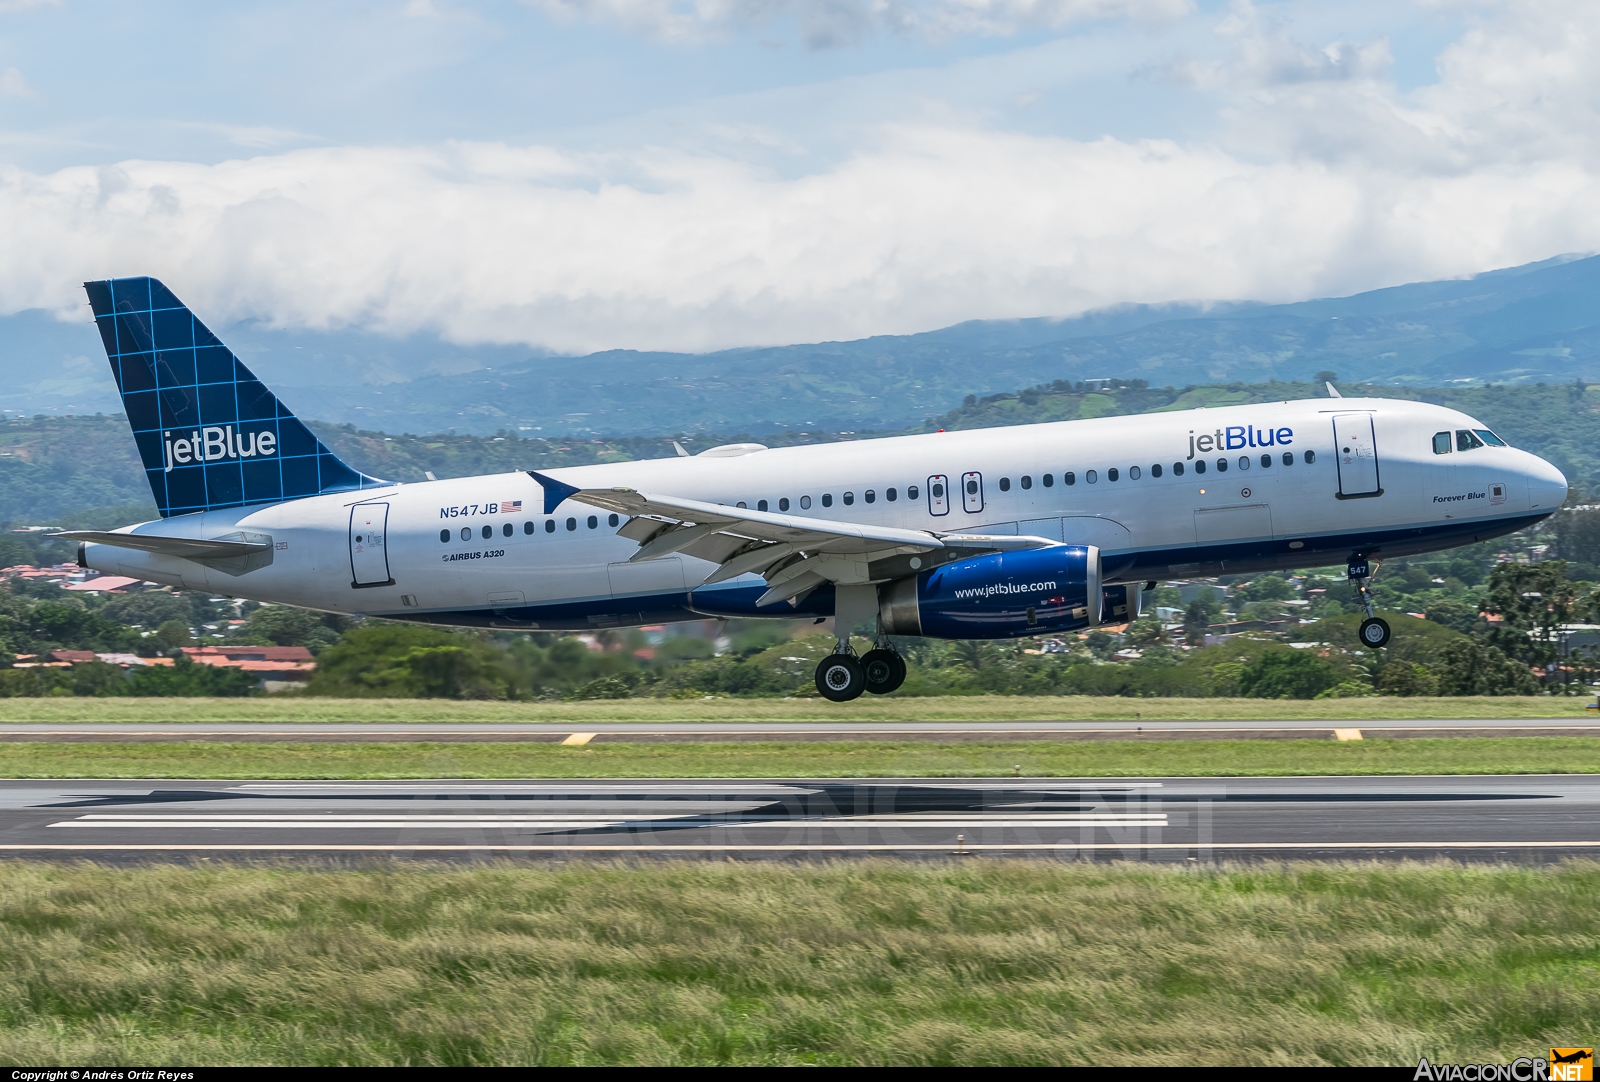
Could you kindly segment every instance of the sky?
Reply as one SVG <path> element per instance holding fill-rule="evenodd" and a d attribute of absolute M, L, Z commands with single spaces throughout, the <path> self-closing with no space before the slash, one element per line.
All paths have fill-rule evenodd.
<path fill-rule="evenodd" d="M 919 332 L 971 319 L 1070 315 L 1119 303 L 1302 300 L 1600 250 L 1600 8 L 1590 0 L 608 0 L 158 3 L 0 0 L 0 315 L 38 308 L 85 320 L 82 280 L 152 273 L 216 327 L 247 319 L 278 328 L 436 334 L 453 343 L 518 345 L 565 354 L 612 348 L 702 350 Z"/>

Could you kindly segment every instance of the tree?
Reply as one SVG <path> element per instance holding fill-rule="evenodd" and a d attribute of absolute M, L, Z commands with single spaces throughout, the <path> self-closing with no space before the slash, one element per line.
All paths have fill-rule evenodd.
<path fill-rule="evenodd" d="M 1332 665 L 1307 650 L 1273 649 L 1263 653 L 1245 667 L 1239 677 L 1239 691 L 1247 697 L 1264 698 L 1309 699 L 1340 682 L 1340 676 Z"/>
<path fill-rule="evenodd" d="M 1442 648 L 1438 687 L 1440 694 L 1454 696 L 1484 695 L 1491 696 L 1536 694 L 1539 690 L 1539 683 L 1527 667 L 1512 660 L 1494 646 L 1463 638 L 1448 643 Z"/>
<path fill-rule="evenodd" d="M 1587 599 L 1579 586 L 1567 579 L 1567 563 L 1561 559 L 1532 564 L 1502 563 L 1491 573 L 1488 592 L 1481 606 L 1482 611 L 1500 615 L 1504 626 L 1492 629 L 1487 637 L 1505 655 L 1548 669 L 1559 660 L 1559 629 L 1573 621 Z"/>
<path fill-rule="evenodd" d="M 1188 604 L 1184 612 L 1183 629 L 1186 644 L 1192 647 L 1204 646 L 1205 633 L 1218 611 L 1215 602 L 1198 598 Z"/>
<path fill-rule="evenodd" d="M 172 666 L 147 666 L 135 669 L 125 693 L 134 696 L 167 697 L 240 697 L 255 694 L 258 682 L 253 675 L 239 669 L 193 663 L 186 655 L 180 655 Z"/>
<path fill-rule="evenodd" d="M 349 697 L 446 698 L 467 699 L 507 697 L 510 682 L 499 656 L 482 642 L 470 636 L 433 628 L 401 624 L 369 623 L 345 633 L 342 639 L 319 656 L 318 668 L 307 688 L 311 694 Z"/>
<path fill-rule="evenodd" d="M 326 614 L 287 605 L 272 605 L 259 607 L 247 617 L 244 640 L 280 646 L 303 645 L 318 653 L 337 642 L 341 632 L 348 629 L 351 623 L 348 618 L 334 614 Z"/>
<path fill-rule="evenodd" d="M 1438 694 L 1440 680 L 1429 669 L 1413 662 L 1395 659 L 1388 662 L 1380 669 L 1376 683 L 1377 691 L 1382 695 L 1405 696 L 1432 696 Z"/>

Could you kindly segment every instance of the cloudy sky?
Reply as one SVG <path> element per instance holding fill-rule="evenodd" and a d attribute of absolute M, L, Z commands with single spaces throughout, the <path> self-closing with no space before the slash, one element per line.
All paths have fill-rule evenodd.
<path fill-rule="evenodd" d="M 1600 249 L 1600 9 L 1590 0 L 574 0 L 223 4 L 0 0 L 0 314 L 44 307 L 80 320 L 84 278 L 150 273 L 161 277 L 215 325 L 253 317 L 279 326 L 437 332 L 459 343 L 518 343 L 566 352 L 614 347 L 700 349 L 914 332 L 973 318 L 1071 314 L 1119 302 L 1311 298 Z"/>

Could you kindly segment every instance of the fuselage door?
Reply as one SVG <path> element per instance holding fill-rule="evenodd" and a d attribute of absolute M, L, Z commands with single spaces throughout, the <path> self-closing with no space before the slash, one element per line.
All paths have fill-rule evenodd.
<path fill-rule="evenodd" d="M 354 505 L 351 509 L 349 539 L 353 588 L 393 585 L 387 557 L 386 536 L 389 503 L 366 503 Z"/>
<path fill-rule="evenodd" d="M 967 472 L 962 475 L 962 493 L 964 501 L 964 509 L 970 513 L 982 512 L 984 505 L 981 472 Z"/>
<path fill-rule="evenodd" d="M 1375 496 L 1382 494 L 1376 450 L 1372 413 L 1336 413 L 1333 419 L 1339 478 L 1339 496 L 1344 497 Z"/>
<path fill-rule="evenodd" d="M 927 495 L 930 515 L 941 516 L 948 514 L 950 507 L 948 487 L 948 479 L 946 475 L 931 475 L 927 481 Z"/>

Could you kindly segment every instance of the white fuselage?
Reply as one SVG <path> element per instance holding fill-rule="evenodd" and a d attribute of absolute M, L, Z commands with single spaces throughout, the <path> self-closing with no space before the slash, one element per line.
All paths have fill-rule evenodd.
<path fill-rule="evenodd" d="M 1375 399 L 1318 399 L 761 450 L 725 457 L 713 455 L 593 465 L 546 471 L 561 482 L 588 489 L 620 486 L 687 499 L 828 519 L 940 532 L 1022 533 L 1101 548 L 1108 582 L 1344 563 L 1352 555 L 1395 556 L 1442 549 L 1509 532 L 1556 511 L 1568 493 L 1565 478 L 1552 465 L 1523 450 L 1491 445 L 1436 454 L 1434 434 L 1485 428 L 1458 411 L 1421 403 Z M 331 611 L 484 626 L 577 628 L 715 615 L 795 615 L 789 605 L 745 613 L 762 580 L 752 575 L 696 590 L 716 565 L 684 555 L 628 563 L 637 548 L 608 513 L 571 500 L 545 515 L 543 487 L 524 472 L 419 483 L 171 518 L 134 527 L 134 532 L 209 539 L 244 531 L 272 539 L 272 562 L 241 574 L 174 557 L 97 544 L 83 546 L 90 567 L 192 589 Z M 1335 438 L 1335 416 L 1353 432 L 1369 417 L 1372 446 L 1347 453 Z"/>

